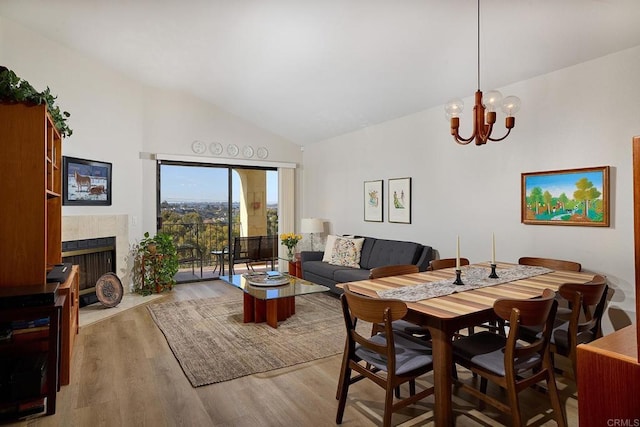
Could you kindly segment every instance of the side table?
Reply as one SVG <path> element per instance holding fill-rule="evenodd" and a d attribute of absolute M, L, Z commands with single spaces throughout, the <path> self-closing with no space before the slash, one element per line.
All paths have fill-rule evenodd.
<path fill-rule="evenodd" d="M 301 266 L 300 253 L 296 253 L 294 256 L 294 260 L 289 260 L 288 271 L 290 275 L 295 277 L 298 278 L 302 278 L 302 271 Z"/>
<path fill-rule="evenodd" d="M 212 256 L 216 258 L 216 264 L 212 273 L 215 273 L 219 269 L 220 273 L 219 276 L 224 276 L 225 272 L 225 266 L 224 261 L 225 255 L 228 255 L 228 248 L 226 247 L 221 250 L 213 250 L 210 252 Z"/>

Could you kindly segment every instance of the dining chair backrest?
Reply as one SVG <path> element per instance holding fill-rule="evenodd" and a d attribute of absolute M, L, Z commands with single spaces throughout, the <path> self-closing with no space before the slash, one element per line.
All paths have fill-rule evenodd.
<path fill-rule="evenodd" d="M 350 385 L 364 378 L 370 379 L 386 391 L 384 405 L 383 426 L 390 427 L 392 413 L 406 406 L 433 394 L 434 388 L 428 387 L 415 394 L 415 378 L 432 370 L 431 347 L 426 343 L 421 343 L 393 330 L 392 323 L 404 317 L 408 310 L 407 305 L 401 300 L 372 298 L 352 292 L 347 283 L 343 288 L 344 292 L 340 297 L 347 334 L 347 338 L 338 387 L 337 395 L 339 399 L 335 422 L 341 425 Z M 361 334 L 356 328 L 359 320 L 375 323 L 383 323 L 384 331 L 371 336 Z M 411 395 L 394 403 L 393 394 L 404 382 L 410 382 Z M 355 377 L 350 376 L 352 371 L 358 373 Z"/>
<path fill-rule="evenodd" d="M 547 258 L 531 257 L 521 257 L 518 262 L 520 265 L 539 266 L 546 267 L 555 270 L 559 270 L 581 272 L 581 264 L 577 262 L 564 260 Z"/>
<path fill-rule="evenodd" d="M 511 423 L 515 426 L 523 425 L 518 394 L 523 390 L 543 380 L 547 383 L 548 395 L 558 426 L 566 426 L 566 418 L 559 397 L 549 350 L 551 333 L 554 324 L 558 303 L 555 297 L 555 292 L 550 289 L 545 289 L 541 297 L 528 299 L 520 299 L 498 298 L 493 305 L 494 313 L 501 319 L 509 321 L 509 331 L 506 338 L 492 332 L 484 331 L 454 340 L 454 362 L 466 367 L 481 377 L 480 390 L 476 389 L 473 385 L 461 382 L 462 389 L 479 398 L 482 403 L 487 403 L 511 415 Z M 507 390 L 508 404 L 486 392 L 488 380 Z M 542 332 L 531 341 L 525 342 L 519 340 L 520 327 L 538 327 Z"/>
<path fill-rule="evenodd" d="M 456 258 L 445 258 L 443 259 L 431 260 L 429 265 L 428 270 L 433 271 L 441 269 L 448 268 L 456 267 Z M 460 258 L 460 265 L 465 266 L 471 264 L 467 258 Z"/>
<path fill-rule="evenodd" d="M 553 351 L 568 357 L 571 359 L 575 376 L 577 359 L 577 345 L 593 341 L 601 336 L 601 323 L 605 308 L 608 288 L 605 276 L 595 275 L 591 281 L 583 284 L 575 283 L 566 283 L 561 285 L 558 292 L 565 299 L 569 301 L 571 310 L 568 322 L 568 327 L 555 327 L 553 343 Z"/>
<path fill-rule="evenodd" d="M 373 279 L 399 275 L 410 274 L 419 272 L 419 266 L 412 264 L 401 264 L 397 265 L 392 265 L 377 267 L 371 269 L 369 275 L 369 279 Z"/>
<path fill-rule="evenodd" d="M 514 368 L 514 364 L 517 358 L 537 353 L 543 356 L 549 344 L 557 307 L 555 299 L 555 292 L 549 289 L 545 289 L 541 298 L 529 299 L 514 299 L 500 298 L 494 302 L 494 311 L 501 318 L 508 321 L 510 325 L 505 353 L 505 363 L 508 371 L 509 367 Z M 544 326 L 538 339 L 526 345 L 518 341 L 520 326 Z"/>
<path fill-rule="evenodd" d="M 372 298 L 352 292 L 347 283 L 343 287 L 345 297 L 350 316 L 345 316 L 345 320 L 355 319 L 359 319 L 363 321 L 375 323 L 390 323 L 394 320 L 402 319 L 406 314 L 408 310 L 406 305 L 403 301 L 391 299 Z M 348 324 L 347 327 L 348 331 L 360 335 L 355 329 L 355 324 L 352 329 Z"/>

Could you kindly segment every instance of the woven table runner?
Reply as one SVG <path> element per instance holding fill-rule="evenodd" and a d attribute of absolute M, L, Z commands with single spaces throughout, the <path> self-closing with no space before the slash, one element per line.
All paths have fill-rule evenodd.
<path fill-rule="evenodd" d="M 412 286 L 408 286 L 380 291 L 377 291 L 378 296 L 382 298 L 389 298 L 398 299 L 407 302 L 413 302 L 451 294 L 505 283 L 549 273 L 554 271 L 544 267 L 519 265 L 507 268 L 496 268 L 496 274 L 500 277 L 493 279 L 488 277 L 491 271 L 490 267 L 471 267 L 467 268 L 463 267 L 461 278 L 465 285 L 457 285 L 453 284 L 454 278 L 446 279 L 434 282 L 428 282 Z"/>

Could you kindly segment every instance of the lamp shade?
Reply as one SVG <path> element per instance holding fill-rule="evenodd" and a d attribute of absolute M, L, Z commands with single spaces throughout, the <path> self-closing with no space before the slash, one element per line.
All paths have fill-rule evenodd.
<path fill-rule="evenodd" d="M 320 233 L 324 231 L 324 221 L 318 218 L 301 218 L 301 233 Z"/>

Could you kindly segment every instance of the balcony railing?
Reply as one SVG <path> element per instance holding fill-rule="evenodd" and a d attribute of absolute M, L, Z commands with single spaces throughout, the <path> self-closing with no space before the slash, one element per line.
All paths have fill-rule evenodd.
<path fill-rule="evenodd" d="M 218 251 L 224 248 L 229 248 L 228 233 L 229 224 L 225 222 L 217 222 L 215 223 L 181 223 L 177 224 L 167 223 L 163 223 L 159 232 L 171 235 L 176 247 L 185 246 L 190 246 L 197 247 L 202 254 L 204 266 L 214 266 L 217 260 L 211 255 L 211 251 Z M 236 223 L 232 225 L 232 238 L 240 236 L 240 224 Z"/>

